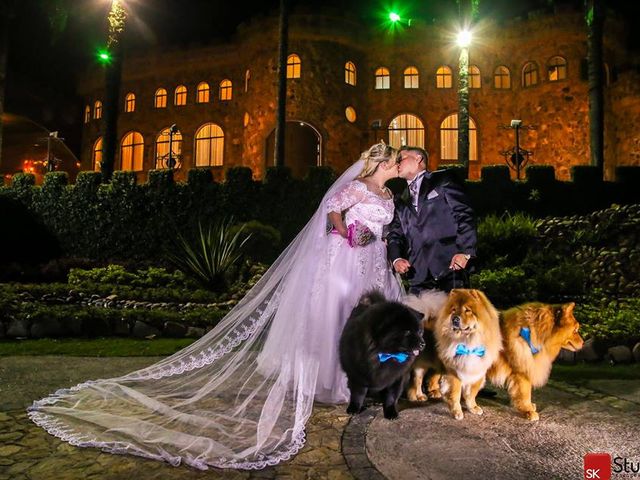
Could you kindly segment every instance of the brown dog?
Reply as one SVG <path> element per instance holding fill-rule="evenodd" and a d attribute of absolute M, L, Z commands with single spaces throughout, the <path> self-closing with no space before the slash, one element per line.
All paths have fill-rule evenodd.
<path fill-rule="evenodd" d="M 500 324 L 503 341 L 503 350 L 496 361 L 487 372 L 487 379 L 496 386 L 506 387 L 515 408 L 529 420 L 535 421 L 539 419 L 535 404 L 531 403 L 532 387 L 541 387 L 547 383 L 553 363 L 562 348 L 574 351 L 581 349 L 584 341 L 578 332 L 579 324 L 573 314 L 575 304 L 553 305 L 538 303 L 529 303 L 503 312 Z"/>
<path fill-rule="evenodd" d="M 475 400 L 477 393 L 484 385 L 486 372 L 497 359 L 502 346 L 498 312 L 481 291 L 472 289 L 455 289 L 450 292 L 433 323 L 426 319 L 425 338 L 427 346 L 414 365 L 412 382 L 407 392 L 409 400 L 425 401 L 426 397 L 422 392 L 422 383 L 424 374 L 429 368 L 445 373 L 440 380 L 440 391 L 444 394 L 452 416 L 457 419 L 462 419 L 461 397 L 464 396 L 466 406 L 470 412 L 480 415 L 484 413 Z M 427 319 L 433 305 L 418 306 L 422 297 L 405 302 L 424 313 Z M 437 385 L 438 375 L 434 375 L 429 382 L 429 395 L 436 399 L 439 395 Z M 436 346 L 429 345 L 428 330 L 431 329 Z"/>

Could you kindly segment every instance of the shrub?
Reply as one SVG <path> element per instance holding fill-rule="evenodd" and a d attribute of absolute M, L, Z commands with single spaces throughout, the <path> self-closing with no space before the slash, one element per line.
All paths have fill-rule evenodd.
<path fill-rule="evenodd" d="M 483 290 L 492 303 L 498 307 L 503 308 L 534 300 L 537 298 L 535 287 L 535 281 L 527 277 L 523 269 L 516 267 L 510 267 L 497 270 L 486 270 L 471 276 L 471 284 L 473 288 Z"/>
<path fill-rule="evenodd" d="M 640 298 L 629 298 L 618 300 L 603 298 L 598 299 L 591 297 L 586 303 L 577 303 L 574 315 L 581 325 L 581 334 L 586 338 L 592 337 L 598 340 L 604 340 L 608 345 L 625 344 L 631 347 L 640 340 Z"/>
<path fill-rule="evenodd" d="M 533 243 L 537 235 L 536 223 L 529 217 L 520 213 L 512 215 L 508 213 L 502 216 L 490 215 L 481 220 L 478 226 L 478 234 L 477 253 L 479 266 L 491 268 L 506 266 L 518 265 L 526 255 L 529 248 Z"/>
<path fill-rule="evenodd" d="M 272 263 L 277 257 L 281 251 L 281 235 L 279 231 L 273 227 L 254 220 L 232 227 L 230 232 L 232 235 L 241 230 L 240 240 L 246 240 L 244 251 L 249 258 L 255 261 L 265 263 Z"/>

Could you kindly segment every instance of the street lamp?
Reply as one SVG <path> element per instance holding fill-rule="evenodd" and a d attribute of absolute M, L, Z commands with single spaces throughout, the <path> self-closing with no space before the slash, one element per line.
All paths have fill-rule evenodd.
<path fill-rule="evenodd" d="M 471 31 L 464 29 L 457 34 L 457 43 L 460 48 L 458 67 L 458 161 L 464 165 L 467 178 L 469 173 L 469 47 L 471 43 Z"/>

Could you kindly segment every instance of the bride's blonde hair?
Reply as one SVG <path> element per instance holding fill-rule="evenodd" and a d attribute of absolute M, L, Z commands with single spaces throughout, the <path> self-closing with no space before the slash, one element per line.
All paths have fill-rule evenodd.
<path fill-rule="evenodd" d="M 394 159 L 398 154 L 398 150 L 391 146 L 385 144 L 384 141 L 380 141 L 380 142 L 372 146 L 366 151 L 361 154 L 360 159 L 364 161 L 364 166 L 357 178 L 362 178 L 367 177 L 373 174 L 381 163 Z"/>

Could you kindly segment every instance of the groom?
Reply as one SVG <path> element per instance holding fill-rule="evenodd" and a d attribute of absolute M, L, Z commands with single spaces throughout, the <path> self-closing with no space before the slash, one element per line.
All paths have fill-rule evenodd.
<path fill-rule="evenodd" d="M 387 229 L 388 256 L 396 272 L 405 275 L 409 282 L 409 293 L 417 294 L 426 289 L 437 289 L 447 292 L 454 288 L 468 288 L 468 274 L 466 270 L 469 260 L 475 256 L 476 238 L 476 228 L 473 213 L 461 188 L 446 170 L 427 171 L 428 155 L 424 149 L 417 147 L 401 147 L 398 163 L 399 176 L 407 181 L 409 187 L 396 197 L 394 219 Z"/>

